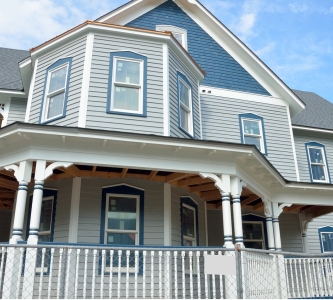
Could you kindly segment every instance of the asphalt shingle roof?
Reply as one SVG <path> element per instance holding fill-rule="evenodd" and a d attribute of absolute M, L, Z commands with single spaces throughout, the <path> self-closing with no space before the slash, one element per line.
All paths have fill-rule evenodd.
<path fill-rule="evenodd" d="M 23 91 L 23 86 L 19 69 L 18 63 L 30 56 L 30 52 L 29 51 L 4 48 L 0 48 L 0 89 L 16 90 Z"/>
<path fill-rule="evenodd" d="M 333 130 L 333 103 L 332 103 L 316 94 L 317 93 L 293 90 L 296 95 L 306 104 L 306 108 L 302 112 L 298 113 L 295 117 L 292 118 L 292 124 L 295 125 L 320 128 Z"/>

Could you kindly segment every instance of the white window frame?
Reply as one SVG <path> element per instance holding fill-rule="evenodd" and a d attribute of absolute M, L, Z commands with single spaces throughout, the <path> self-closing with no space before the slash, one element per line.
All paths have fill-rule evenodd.
<path fill-rule="evenodd" d="M 310 172 L 313 183 L 314 182 L 329 183 L 329 177 L 328 173 L 326 157 L 325 152 L 323 147 L 318 146 L 314 146 L 308 145 L 307 147 L 308 161 L 309 159 L 310 168 Z M 325 180 L 317 180 L 313 178 L 312 165 L 323 166 L 324 166 L 324 168 Z M 311 160 L 310 152 L 310 148 L 315 149 L 320 149 L 323 159 L 323 164 L 321 163 L 313 163 Z"/>
<path fill-rule="evenodd" d="M 121 194 L 107 193 L 106 196 L 106 200 L 105 221 L 104 244 L 107 244 L 107 237 L 107 233 L 134 233 L 135 235 L 135 245 L 139 244 L 140 212 L 140 196 L 138 195 Z M 109 198 L 111 197 L 128 198 L 135 198 L 136 200 L 136 213 L 137 217 L 136 222 L 136 230 L 128 230 L 112 229 L 108 229 L 108 220 L 109 202 Z M 138 272 L 138 267 L 137 265 L 134 267 L 129 267 L 129 272 L 131 273 Z M 119 267 L 117 266 L 113 266 L 112 268 L 112 272 L 116 272 L 115 273 L 119 271 Z M 104 272 L 110 273 L 110 267 L 108 267 L 104 266 Z M 127 268 L 125 267 L 121 267 L 120 270 L 122 272 L 127 272 Z"/>
<path fill-rule="evenodd" d="M 144 61 L 140 59 L 128 58 L 129 57 L 114 56 L 113 59 L 112 81 L 111 83 L 112 89 L 111 97 L 110 102 L 111 100 L 110 110 L 116 112 L 120 112 L 133 114 L 142 114 L 143 112 L 143 98 L 144 76 Z M 139 101 L 138 105 L 139 109 L 136 111 L 132 110 L 118 109 L 114 108 L 114 96 L 116 91 L 116 87 L 120 87 L 137 88 L 139 89 Z M 140 63 L 140 83 L 138 84 L 133 84 L 120 82 L 116 82 L 117 62 L 119 60 L 133 62 Z"/>
<path fill-rule="evenodd" d="M 194 242 L 195 243 L 191 246 L 196 247 L 197 245 L 197 239 L 196 224 L 197 220 L 196 219 L 196 210 L 195 208 L 188 205 L 184 203 L 182 203 L 182 207 L 186 207 L 188 209 L 192 210 L 194 214 L 194 233 L 195 237 L 193 238 L 192 238 L 188 236 L 186 236 L 183 232 L 183 243 L 184 245 L 184 240 L 186 240 Z"/>
<path fill-rule="evenodd" d="M 320 236 L 322 247 L 323 254 L 324 253 L 328 253 L 333 252 L 333 251 L 325 251 L 324 246 L 323 240 L 323 236 L 321 235 L 325 234 L 329 234 L 333 235 L 333 232 L 320 232 Z"/>
<path fill-rule="evenodd" d="M 189 130 L 184 129 L 186 128 L 181 127 L 184 131 L 188 132 L 189 134 L 193 136 L 193 116 L 192 97 L 192 89 L 179 75 L 178 77 L 178 81 L 180 81 L 186 87 L 189 89 L 189 106 L 191 107 L 187 107 L 184 103 L 183 104 L 180 98 L 180 90 L 178 86 L 178 99 L 180 108 L 182 108 L 187 111 L 188 114 L 189 112 L 188 125 Z M 179 110 L 180 127 L 181 126 L 181 114 Z M 179 87 L 179 82 L 178 85 Z"/>
<path fill-rule="evenodd" d="M 68 88 L 68 84 L 67 84 L 69 72 L 68 73 L 69 67 L 69 63 L 67 62 L 48 71 L 47 77 L 47 81 L 45 89 L 45 95 L 43 100 L 44 102 L 44 106 L 42 116 L 42 122 L 47 122 L 57 118 L 63 116 L 63 112 L 66 99 L 65 100 L 66 94 L 66 92 Z M 48 93 L 49 87 L 50 87 L 51 75 L 54 72 L 64 67 L 67 66 L 65 82 L 64 88 L 62 88 L 51 93 Z M 47 114 L 49 107 L 50 102 L 50 98 L 59 94 L 64 93 L 63 105 L 62 110 L 60 114 L 51 118 L 47 119 Z"/>
<path fill-rule="evenodd" d="M 187 35 L 187 30 L 185 30 L 185 29 L 170 25 L 156 25 L 156 30 L 159 31 L 169 31 L 173 33 L 174 34 L 178 34 L 182 36 L 182 44 L 181 42 L 182 47 L 186 50 L 188 50 Z"/>
<path fill-rule="evenodd" d="M 259 224 L 261 225 L 262 233 L 262 239 L 243 239 L 243 242 L 261 242 L 263 246 L 263 248 L 261 249 L 265 250 L 266 248 L 265 236 L 264 227 L 264 222 L 262 221 L 242 221 L 242 224 Z M 244 236 L 245 238 L 245 235 Z"/>
<path fill-rule="evenodd" d="M 249 137 L 260 138 L 260 152 L 265 153 L 265 147 L 263 135 L 263 129 L 262 122 L 260 119 L 246 118 L 242 117 L 242 128 L 243 138 L 244 144 L 247 144 L 245 140 L 245 137 Z M 249 134 L 245 133 L 245 128 L 244 121 L 258 122 L 259 124 L 260 135 L 253 134 Z"/>

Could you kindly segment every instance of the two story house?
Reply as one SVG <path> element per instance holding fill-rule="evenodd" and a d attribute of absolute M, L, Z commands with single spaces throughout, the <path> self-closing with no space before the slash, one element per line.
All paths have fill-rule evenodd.
<path fill-rule="evenodd" d="M 291 89 L 242 42 L 197 1 L 177 0 L 134 0 L 94 21 L 87 21 L 28 51 L 0 48 L 0 240 L 10 244 L 2 253 L 0 273 L 2 277 L 1 297 L 109 297 L 159 297 L 204 296 L 233 297 L 224 289 L 234 278 L 208 282 L 200 266 L 205 252 L 210 251 L 218 255 L 222 250 L 237 247 L 291 252 L 318 253 L 333 250 L 332 234 L 333 190 L 330 172 L 333 168 L 332 125 L 333 105 L 316 94 Z"/>

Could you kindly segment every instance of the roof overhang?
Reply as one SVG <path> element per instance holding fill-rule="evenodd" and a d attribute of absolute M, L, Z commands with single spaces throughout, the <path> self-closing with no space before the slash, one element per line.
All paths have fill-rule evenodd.
<path fill-rule="evenodd" d="M 305 108 L 305 104 L 266 64 L 241 41 L 225 26 L 215 17 L 197 0 L 172 0 L 181 8 L 218 43 L 239 63 L 274 97 L 282 99 L 289 105 L 291 116 L 294 116 Z M 125 25 L 143 14 L 153 9 L 168 0 L 160 0 L 156 1 L 150 0 L 133 0 L 96 20 L 101 22 Z"/>
<path fill-rule="evenodd" d="M 315 127 L 311 127 L 298 125 L 292 125 L 293 130 L 297 130 L 311 132 L 316 133 L 333 134 L 333 130 L 320 128 Z"/>
<path fill-rule="evenodd" d="M 24 89 L 25 94 L 28 95 L 29 93 L 32 75 L 33 72 L 32 63 L 31 57 L 29 57 L 19 63 L 19 67 L 21 75 L 22 82 Z"/>

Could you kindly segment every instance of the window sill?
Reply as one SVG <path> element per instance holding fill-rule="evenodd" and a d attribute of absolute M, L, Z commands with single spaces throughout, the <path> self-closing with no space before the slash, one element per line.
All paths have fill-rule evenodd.
<path fill-rule="evenodd" d="M 106 111 L 107 114 L 111 114 L 124 115 L 131 116 L 142 117 L 146 118 L 147 117 L 147 113 L 143 112 L 145 113 L 138 113 L 132 112 L 134 113 L 129 112 L 113 111 Z"/>
<path fill-rule="evenodd" d="M 46 124 L 50 123 L 54 121 L 57 121 L 58 120 L 66 117 L 66 114 L 64 114 L 59 116 L 58 116 L 51 119 L 50 119 L 43 121 L 42 122 L 40 119 L 39 124 Z"/>
<path fill-rule="evenodd" d="M 180 126 L 178 126 L 180 130 L 184 133 L 189 137 L 192 139 L 195 139 L 194 135 L 192 135 Z"/>

